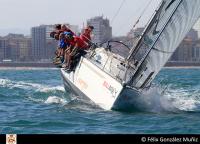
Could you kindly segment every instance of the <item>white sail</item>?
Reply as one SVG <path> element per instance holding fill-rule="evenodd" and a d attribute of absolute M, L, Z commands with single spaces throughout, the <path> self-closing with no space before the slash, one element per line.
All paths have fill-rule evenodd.
<path fill-rule="evenodd" d="M 137 45 L 134 51 L 129 55 L 128 60 L 129 62 L 137 60 L 139 62 L 132 76 L 129 80 L 129 85 L 139 89 L 143 88 L 148 86 L 168 60 L 184 38 L 189 31 L 198 19 L 200 15 L 200 0 L 163 0 L 161 3 L 159 8 L 149 24 L 140 40 Z"/>

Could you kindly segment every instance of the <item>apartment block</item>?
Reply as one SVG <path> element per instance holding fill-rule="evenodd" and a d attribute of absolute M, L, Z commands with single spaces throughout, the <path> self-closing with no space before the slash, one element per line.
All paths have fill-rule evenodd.
<path fill-rule="evenodd" d="M 87 25 L 92 25 L 94 27 L 92 40 L 94 43 L 98 43 L 99 44 L 107 41 L 111 39 L 112 37 L 112 28 L 109 23 L 109 20 L 108 19 L 104 19 L 103 16 L 99 16 L 92 18 L 88 20 L 87 21 Z"/>

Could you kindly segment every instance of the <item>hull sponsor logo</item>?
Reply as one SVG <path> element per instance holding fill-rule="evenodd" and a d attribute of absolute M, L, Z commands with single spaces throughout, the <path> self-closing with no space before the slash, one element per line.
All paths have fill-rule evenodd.
<path fill-rule="evenodd" d="M 88 88 L 88 84 L 83 80 L 80 78 L 78 78 L 78 82 L 81 88 L 83 89 L 87 89 Z"/>
<path fill-rule="evenodd" d="M 109 82 L 104 81 L 103 84 L 104 87 L 108 89 L 114 98 L 115 98 L 118 91 L 115 89 L 117 88 L 115 88 L 108 83 Z"/>

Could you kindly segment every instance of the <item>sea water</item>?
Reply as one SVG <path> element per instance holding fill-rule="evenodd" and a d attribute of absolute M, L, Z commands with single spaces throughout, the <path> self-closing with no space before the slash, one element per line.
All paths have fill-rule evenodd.
<path fill-rule="evenodd" d="M 35 134 L 102 134 L 163 134 L 171 134 L 200 133 L 200 69 L 196 68 L 185 69 L 181 68 L 172 69 L 164 68 L 159 74 L 154 81 L 150 89 L 138 100 L 143 104 L 134 110 L 120 111 L 104 110 L 89 102 L 77 98 L 70 101 L 69 97 L 70 93 L 65 92 L 59 69 L 19 69 L 4 69 L 0 70 L 0 133 Z"/>

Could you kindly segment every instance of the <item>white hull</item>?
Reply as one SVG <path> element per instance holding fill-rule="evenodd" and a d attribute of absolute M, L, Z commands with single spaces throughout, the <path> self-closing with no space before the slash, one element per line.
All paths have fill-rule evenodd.
<path fill-rule="evenodd" d="M 87 59 L 82 57 L 74 73 L 73 71 L 69 73 L 64 70 L 65 69 L 61 69 L 61 73 L 64 83 L 65 90 L 73 93 L 77 96 L 84 98 L 89 99 L 95 103 L 97 105 L 102 108 L 106 110 L 116 109 L 119 110 L 129 108 L 133 106 L 134 106 L 134 101 L 135 97 L 140 95 L 138 91 L 128 87 L 124 86 L 107 73 L 103 71 Z"/>
<path fill-rule="evenodd" d="M 200 0 L 162 0 L 160 6 L 151 20 L 148 24 L 139 40 L 137 41 L 136 46 L 132 48 L 127 59 L 125 59 L 115 54 L 104 48 L 97 48 L 85 58 L 81 58 L 81 59 L 74 72 L 68 73 L 61 69 L 61 71 L 64 81 L 66 91 L 70 88 L 72 92 L 79 96 L 83 96 L 88 98 L 101 107 L 108 110 L 113 109 L 121 109 L 134 107 L 138 97 L 142 94 L 138 91 L 142 91 L 146 88 L 149 87 L 152 81 L 176 49 L 186 35 L 198 19 L 200 15 Z M 129 87 L 123 85 L 125 84 L 129 85 Z M 111 47 L 108 42 L 109 47 Z"/>

